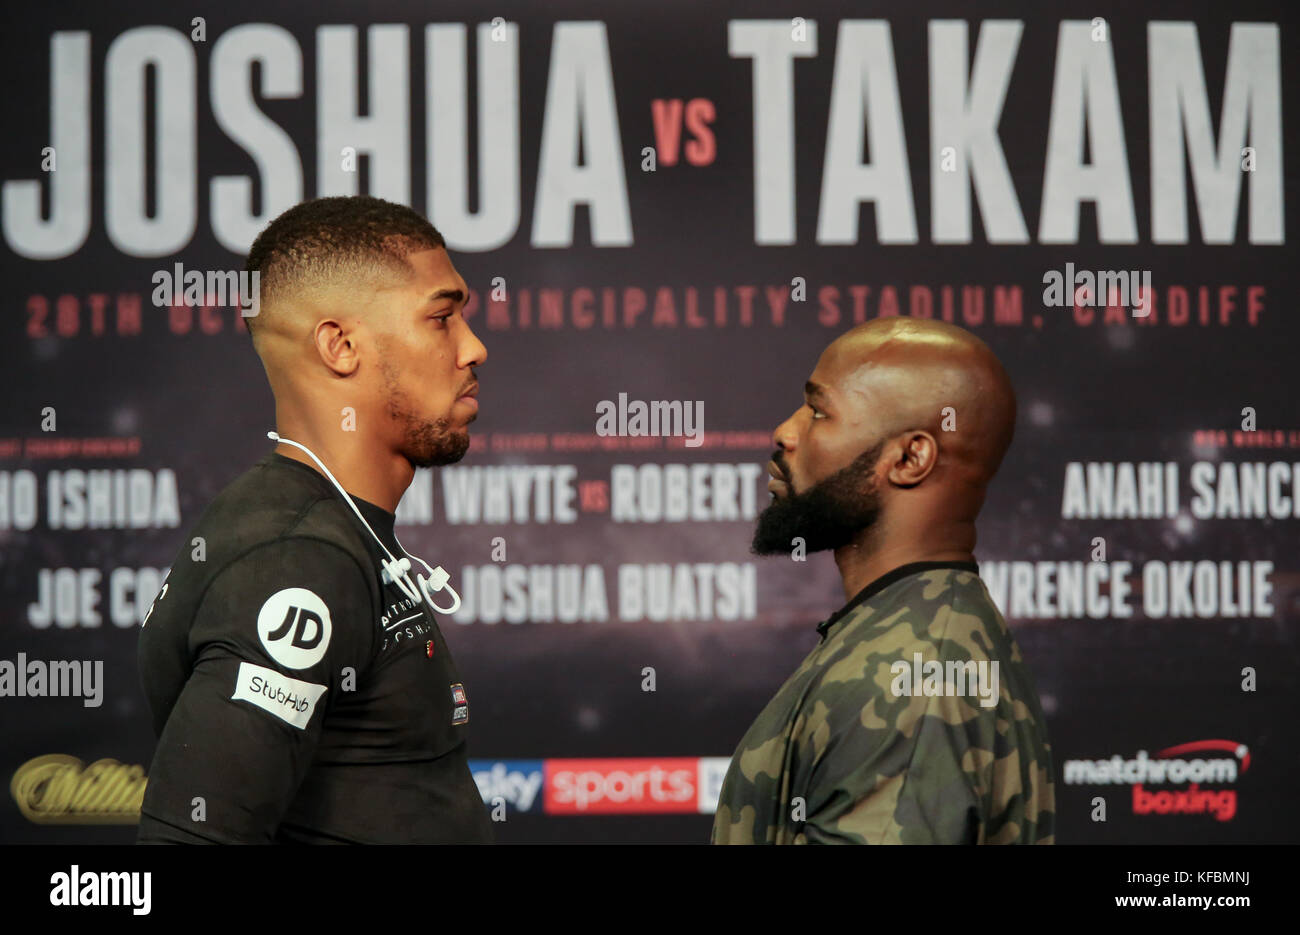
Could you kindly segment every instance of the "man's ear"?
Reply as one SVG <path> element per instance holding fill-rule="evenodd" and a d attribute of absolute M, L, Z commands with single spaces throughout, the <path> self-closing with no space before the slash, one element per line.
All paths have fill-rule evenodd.
<path fill-rule="evenodd" d="M 336 319 L 328 318 L 318 322 L 313 333 L 314 344 L 322 362 L 333 371 L 341 376 L 351 375 L 356 370 L 360 363 L 356 345 L 342 323 Z"/>
<path fill-rule="evenodd" d="M 887 449 L 892 460 L 887 475 L 890 483 L 902 487 L 912 487 L 922 482 L 934 468 L 937 462 L 938 446 L 934 436 L 923 430 L 910 430 L 897 438 Z"/>

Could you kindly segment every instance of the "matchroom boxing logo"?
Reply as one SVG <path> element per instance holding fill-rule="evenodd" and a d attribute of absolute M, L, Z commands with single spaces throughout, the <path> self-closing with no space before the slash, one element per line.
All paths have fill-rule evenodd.
<path fill-rule="evenodd" d="M 1221 822 L 1231 821 L 1237 813 L 1237 792 L 1230 788 L 1204 788 L 1201 784 L 1230 785 L 1249 768 L 1251 758 L 1247 746 L 1231 740 L 1210 739 L 1191 742 L 1167 748 L 1150 757 L 1145 750 L 1139 750 L 1134 758 L 1128 759 L 1115 755 L 1109 759 L 1065 761 L 1064 782 L 1068 785 L 1101 785 L 1131 783 L 1133 815 L 1210 814 Z M 1161 787 L 1167 785 L 1182 786 L 1186 788 L 1170 789 Z"/>

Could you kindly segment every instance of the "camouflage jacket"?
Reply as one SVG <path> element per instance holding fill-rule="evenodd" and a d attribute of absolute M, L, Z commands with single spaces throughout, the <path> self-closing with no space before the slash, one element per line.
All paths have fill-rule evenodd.
<path fill-rule="evenodd" d="M 1052 843 L 1054 831 L 1054 788 L 1050 746 L 1037 694 L 1018 647 L 972 563 L 928 562 L 908 564 L 880 578 L 819 627 L 823 637 L 763 711 L 740 742 L 723 783 L 712 833 L 712 843 Z"/>

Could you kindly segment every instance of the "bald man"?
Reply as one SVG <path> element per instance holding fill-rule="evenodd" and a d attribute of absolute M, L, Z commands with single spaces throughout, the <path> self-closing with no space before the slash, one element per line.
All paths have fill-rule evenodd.
<path fill-rule="evenodd" d="M 461 314 L 468 294 L 438 232 L 414 211 L 373 197 L 323 198 L 296 206 L 275 219 L 253 243 L 246 266 L 260 279 L 260 308 L 247 322 L 275 398 L 278 445 L 219 493 L 187 536 L 144 623 L 139 642 L 140 672 L 159 738 L 144 797 L 138 839 L 142 843 L 462 843 L 490 841 L 490 820 L 467 765 L 468 695 L 433 612 L 454 610 L 454 601 L 435 571 L 423 583 L 396 563 L 407 558 L 394 533 L 395 511 L 417 468 L 457 462 L 469 448 L 468 425 L 477 414 L 475 368 L 487 355 Z"/>
<path fill-rule="evenodd" d="M 774 499 L 759 517 L 752 549 L 761 556 L 833 550 L 848 602 L 817 627 L 821 639 L 758 717 L 735 751 L 721 791 L 712 837 L 714 843 L 1052 843 L 1054 794 L 1051 754 L 1039 700 L 1016 642 L 981 581 L 973 555 L 976 515 L 1013 436 L 1016 406 L 1013 388 L 999 361 L 981 340 L 959 328 L 929 319 L 878 319 L 849 331 L 826 348 L 805 387 L 803 406 L 777 428 L 769 489 Z"/>

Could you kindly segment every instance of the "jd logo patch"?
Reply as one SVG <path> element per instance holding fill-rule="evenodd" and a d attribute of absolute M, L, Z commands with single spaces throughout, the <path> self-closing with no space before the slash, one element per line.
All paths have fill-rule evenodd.
<path fill-rule="evenodd" d="M 324 656 L 328 647 L 332 630 L 329 610 L 323 599 L 312 591 L 304 588 L 281 589 L 267 599 L 259 612 L 257 624 L 259 637 L 264 647 L 274 660 L 290 669 L 305 669 L 319 662 Z"/>

